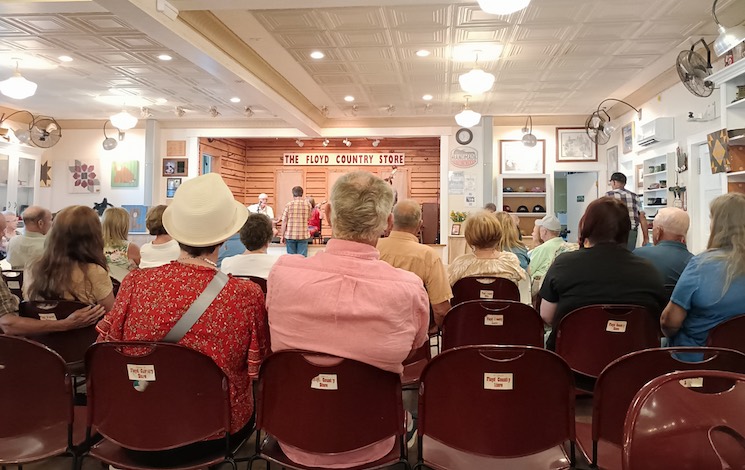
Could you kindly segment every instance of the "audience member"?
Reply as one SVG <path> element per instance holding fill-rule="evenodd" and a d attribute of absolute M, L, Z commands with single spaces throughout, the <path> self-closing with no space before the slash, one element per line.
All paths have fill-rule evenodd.
<path fill-rule="evenodd" d="M 111 276 L 120 282 L 131 270 L 136 268 L 140 262 L 140 251 L 137 245 L 128 241 L 129 221 L 129 214 L 125 209 L 121 208 L 112 207 L 105 209 L 102 220 L 104 243 L 104 252 Z"/>
<path fill-rule="evenodd" d="M 309 196 L 308 201 L 311 207 L 311 211 L 310 216 L 308 220 L 308 228 L 309 234 L 311 237 L 315 236 L 320 230 L 321 224 L 320 209 L 316 206 L 314 198 L 310 197 Z"/>
<path fill-rule="evenodd" d="M 543 278 L 554 259 L 557 251 L 565 241 L 560 237 L 561 229 L 561 224 L 556 216 L 549 214 L 536 221 L 535 225 L 538 229 L 538 236 L 541 240 L 541 244 L 532 250 L 528 272 L 533 282 Z"/>
<path fill-rule="evenodd" d="M 496 213 L 497 211 L 497 209 L 496 204 L 492 203 L 487 203 L 484 208 L 484 210 L 485 210 L 492 213 Z"/>
<path fill-rule="evenodd" d="M 532 256 L 532 251 L 543 243 L 540 236 L 540 230 L 541 226 L 540 224 L 540 220 L 535 220 L 533 230 L 531 234 L 532 244 L 533 248 L 529 251 L 529 255 Z"/>
<path fill-rule="evenodd" d="M 274 213 L 272 207 L 267 204 L 268 200 L 267 194 L 261 193 L 258 197 L 258 203 L 247 206 L 247 211 L 251 213 L 262 214 L 266 216 L 274 222 Z"/>
<path fill-rule="evenodd" d="M 606 195 L 621 200 L 627 208 L 628 214 L 630 220 L 631 228 L 627 242 L 627 246 L 630 251 L 634 250 L 637 244 L 638 231 L 641 230 L 642 236 L 642 247 L 648 243 L 647 222 L 643 212 L 640 213 L 641 207 L 638 195 L 626 189 L 625 186 L 628 178 L 622 173 L 616 172 L 610 177 L 610 182 L 612 190 L 606 193 Z"/>
<path fill-rule="evenodd" d="M 219 250 L 218 259 L 218 268 L 220 269 L 222 266 L 222 262 L 227 258 L 239 255 L 245 252 L 245 247 L 241 241 L 240 236 L 240 232 L 237 232 L 225 241 L 221 246 Z"/>
<path fill-rule="evenodd" d="M 239 232 L 241 241 L 245 249 L 244 253 L 223 259 L 221 269 L 224 273 L 229 274 L 247 276 L 254 276 L 266 279 L 272 267 L 280 255 L 266 253 L 273 236 L 271 220 L 265 215 L 251 213 Z"/>
<path fill-rule="evenodd" d="M 23 235 L 11 238 L 8 244 L 7 259 L 13 269 L 23 269 L 28 263 L 33 261 L 41 256 L 44 250 L 45 237 L 52 225 L 52 215 L 50 211 L 38 206 L 30 206 L 24 210 L 22 216 L 24 223 L 25 230 Z"/>
<path fill-rule="evenodd" d="M 248 215 L 245 207 L 234 199 L 229 189 L 218 174 L 210 173 L 188 180 L 182 184 L 162 217 L 164 229 L 181 245 L 181 257 L 175 262 L 149 269 L 132 271 L 123 281 L 114 308 L 98 325 L 99 341 L 159 341 L 164 339 L 200 294 L 208 288 L 216 277 L 225 281 L 217 295 L 193 325 L 177 342 L 211 357 L 227 376 L 230 395 L 231 421 L 231 441 L 246 439 L 253 427 L 253 402 L 251 381 L 256 378 L 261 360 L 269 350 L 262 291 L 254 282 L 231 277 L 227 278 L 215 269 L 219 245 L 241 227 Z M 204 453 L 224 451 L 224 440 L 218 436 L 208 436 L 204 441 L 182 448 L 164 452 L 132 453 L 133 457 L 154 465 L 177 465 L 176 457 L 197 449 Z"/>
<path fill-rule="evenodd" d="M 395 267 L 414 273 L 422 280 L 427 291 L 434 315 L 435 322 L 439 327 L 450 307 L 450 301 L 452 294 L 445 269 L 440 256 L 433 248 L 419 243 L 418 234 L 423 222 L 420 203 L 411 199 L 406 199 L 398 202 L 393 209 L 393 228 L 388 237 L 379 239 L 377 243 L 377 248 L 380 253 L 380 259 Z"/>
<path fill-rule="evenodd" d="M 519 216 L 515 213 L 509 212 L 507 212 L 512 219 L 513 222 L 517 230 L 518 236 L 518 238 L 522 243 L 523 239 L 523 235 L 520 226 L 520 220 Z"/>
<path fill-rule="evenodd" d="M 149 208 L 146 217 L 146 227 L 150 235 L 154 235 L 155 239 L 150 242 L 144 244 L 140 249 L 141 260 L 139 266 L 142 268 L 148 268 L 157 267 L 177 259 L 180 255 L 181 251 L 177 241 L 172 238 L 166 231 L 162 222 L 162 217 L 163 213 L 167 207 L 166 205 L 160 205 Z"/>
<path fill-rule="evenodd" d="M 669 346 L 705 346 L 709 330 L 731 317 L 745 313 L 745 199 L 745 195 L 738 193 L 729 193 L 718 197 L 710 204 L 711 217 L 710 234 L 706 251 L 692 258 L 678 280 L 669 303 L 662 314 L 661 323 L 662 331 L 669 340 Z M 689 354 L 681 358 L 685 360 L 700 360 Z"/>
<path fill-rule="evenodd" d="M 6 227 L 3 231 L 0 240 L 0 251 L 3 253 L 7 253 L 8 245 L 10 240 L 15 236 L 21 234 L 21 231 L 17 229 L 18 218 L 13 211 L 3 211 L 2 214 L 3 221 Z"/>
<path fill-rule="evenodd" d="M 519 239 L 519 228 L 515 223 L 511 213 L 504 212 L 497 212 L 496 215 L 502 225 L 503 233 L 500 245 L 500 250 L 514 253 L 518 258 L 521 268 L 527 270 L 530 260 L 527 248 Z"/>
<path fill-rule="evenodd" d="M 688 250 L 685 243 L 686 234 L 690 224 L 690 219 L 686 212 L 679 208 L 668 207 L 659 210 L 655 217 L 653 227 L 653 246 L 647 245 L 635 249 L 634 254 L 650 261 L 663 274 L 665 285 L 675 285 L 686 266 L 693 256 Z"/>
<path fill-rule="evenodd" d="M 309 203 L 303 197 L 303 188 L 299 186 L 292 187 L 293 200 L 287 203 L 283 211 L 281 219 L 282 223 L 280 233 L 280 243 L 286 243 L 287 254 L 300 254 L 307 257 L 308 243 L 309 234 L 308 229 L 308 220 L 310 217 L 311 208 Z"/>
<path fill-rule="evenodd" d="M 53 300 L 62 299 L 79 301 L 90 304 L 101 304 L 107 312 L 112 309 L 114 298 L 112 282 L 107 269 L 101 223 L 98 214 L 91 208 L 83 206 L 70 206 L 59 212 L 55 218 L 54 227 L 49 231 L 44 251 L 41 257 L 27 266 L 23 287 L 26 300 Z"/>
<path fill-rule="evenodd" d="M 557 325 L 565 315 L 580 307 L 596 304 L 632 304 L 646 307 L 657 318 L 666 302 L 662 277 L 651 263 L 632 254 L 626 247 L 631 226 L 627 206 L 620 200 L 610 197 L 602 197 L 590 203 L 579 225 L 580 250 L 564 253 L 557 257 L 548 270 L 540 290 L 541 302 L 540 313 L 545 322 L 553 327 L 547 342 L 547 348 L 553 350 L 555 346 Z"/>
<path fill-rule="evenodd" d="M 429 312 L 429 304 L 422 280 L 412 273 L 395 268 L 380 260 L 376 246 L 380 236 L 392 223 L 393 190 L 386 182 L 368 172 L 353 172 L 342 175 L 333 186 L 329 204 L 325 206 L 326 220 L 330 221 L 334 234 L 324 251 L 309 258 L 283 256 L 275 264 L 268 278 L 267 308 L 270 321 L 272 350 L 303 349 L 336 355 L 367 363 L 385 370 L 399 373 L 403 371 L 403 362 L 411 351 L 423 345 L 427 339 Z M 392 450 L 395 441 L 391 438 L 361 449 L 337 455 L 316 455 L 279 443 L 286 455 L 295 462 L 310 467 L 335 467 L 359 465 L 377 460 Z M 297 293 L 309 293 L 299 299 Z M 315 295 L 321 289 L 325 295 Z"/>

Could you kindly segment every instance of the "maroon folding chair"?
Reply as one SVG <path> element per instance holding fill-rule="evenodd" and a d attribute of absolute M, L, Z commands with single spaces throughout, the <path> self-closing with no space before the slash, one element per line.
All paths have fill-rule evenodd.
<path fill-rule="evenodd" d="M 455 306 L 463 302 L 470 300 L 490 299 L 499 300 L 507 300 L 520 301 L 520 293 L 518 287 L 515 283 L 508 279 L 492 276 L 469 276 L 458 280 L 452 287 L 453 298 L 451 300 L 451 305 Z"/>
<path fill-rule="evenodd" d="M 263 278 L 255 276 L 247 275 L 233 275 L 233 277 L 245 279 L 248 279 L 259 285 L 259 286 L 265 295 L 266 295 L 267 291 L 267 280 Z"/>
<path fill-rule="evenodd" d="M 404 389 L 410 389 L 418 387 L 421 374 L 427 364 L 431 358 L 431 337 L 428 337 L 427 341 L 419 348 L 413 351 L 403 364 L 404 370 L 401 376 L 401 382 Z"/>
<path fill-rule="evenodd" d="M 443 350 L 461 346 L 485 344 L 498 345 L 525 345 L 543 348 L 543 340 L 544 324 L 539 314 L 531 306 L 514 301 L 502 300 L 471 300 L 459 304 L 450 309 L 444 320 L 442 329 L 443 339 Z"/>
<path fill-rule="evenodd" d="M 644 386 L 635 397 L 625 419 L 623 437 L 623 469 L 632 470 L 672 469 L 681 470 L 745 469 L 745 379 L 745 375 L 730 372 L 703 370 L 691 370 L 671 373 L 655 379 Z M 698 385 L 713 383 L 708 389 Z"/>
<path fill-rule="evenodd" d="M 227 377 L 211 358 L 199 352 L 177 344 L 154 342 L 111 342 L 95 344 L 89 348 L 85 360 L 88 383 L 88 415 L 86 435 L 89 439 L 93 426 L 103 436 L 102 440 L 90 448 L 89 455 L 107 464 L 120 468 L 137 469 L 150 468 L 127 451 L 153 452 L 169 450 L 177 452 L 178 448 L 216 436 L 223 436 L 225 443 L 219 450 L 195 457 L 192 461 L 171 465 L 168 469 L 198 469 L 226 462 L 237 469 L 233 455 L 242 442 L 232 446 L 229 439 L 230 425 L 230 398 Z"/>
<path fill-rule="evenodd" d="M 20 299 L 23 299 L 23 291 L 22 293 L 24 275 L 23 270 L 5 270 L 0 272 L 0 274 L 7 285 L 12 294 L 16 296 Z"/>
<path fill-rule="evenodd" d="M 73 407 L 73 396 L 71 382 L 64 361 L 58 354 L 41 344 L 24 338 L 0 335 L 0 412 L 0 465 L 21 465 L 65 454 L 73 457 L 72 468 L 76 468 L 76 458 L 75 445 L 84 442 L 85 408 Z"/>
<path fill-rule="evenodd" d="M 419 395 L 418 443 L 419 459 L 416 468 L 454 469 L 517 468 L 566 468 L 574 464 L 575 414 L 574 408 L 575 396 L 572 372 L 566 363 L 553 352 L 529 346 L 485 346 L 466 346 L 447 350 L 432 359 L 422 374 Z M 569 442 L 569 454 L 565 447 Z"/>
<path fill-rule="evenodd" d="M 274 353 L 264 359 L 260 370 L 256 412 L 257 420 L 256 451 L 255 458 L 278 463 L 286 468 L 299 469 L 309 468 L 291 461 L 281 450 L 278 441 L 309 453 L 331 455 L 355 450 L 394 437 L 395 444 L 388 454 L 375 462 L 353 467 L 357 469 L 376 469 L 398 464 L 408 468 L 407 449 L 404 443 L 405 427 L 399 374 L 382 370 L 361 362 L 308 351 L 288 350 Z M 261 432 L 267 433 L 262 443 Z"/>
<path fill-rule="evenodd" d="M 710 330 L 707 341 L 707 346 L 727 348 L 745 352 L 745 315 L 737 315 L 721 323 Z"/>
<path fill-rule="evenodd" d="M 605 470 L 622 469 L 623 423 L 628 409 L 636 393 L 647 383 L 653 379 L 668 373 L 684 370 L 715 370 L 745 373 L 745 354 L 733 350 L 717 348 L 678 347 L 680 348 L 656 348 L 630 353 L 612 362 L 605 368 L 596 381 L 594 392 L 592 424 L 576 422 L 579 447 L 592 463 L 592 465 Z M 697 353 L 705 355 L 701 362 L 687 362 L 677 359 L 675 355 L 681 353 Z"/>
<path fill-rule="evenodd" d="M 594 381 L 609 363 L 625 354 L 644 349 L 660 347 L 660 328 L 652 313 L 642 306 L 632 305 L 590 305 L 572 311 L 560 320 L 556 337 L 556 352 L 565 359 L 573 370 L 585 377 L 578 377 L 578 388 L 591 392 L 594 386 Z M 590 380 L 580 380 L 586 377 Z"/>

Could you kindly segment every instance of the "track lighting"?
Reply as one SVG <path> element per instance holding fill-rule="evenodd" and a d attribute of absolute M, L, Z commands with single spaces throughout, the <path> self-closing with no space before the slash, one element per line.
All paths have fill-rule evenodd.
<path fill-rule="evenodd" d="M 329 141 L 328 139 L 324 139 L 324 141 L 322 143 L 323 146 L 326 147 L 329 145 Z"/>
<path fill-rule="evenodd" d="M 210 115 L 212 118 L 216 118 L 222 114 L 217 110 L 216 106 L 211 106 L 208 111 Z"/>
<path fill-rule="evenodd" d="M 141 107 L 140 118 L 143 119 L 153 118 L 153 114 L 151 111 L 148 107 Z"/>
<path fill-rule="evenodd" d="M 393 105 L 391 104 L 386 107 L 387 114 L 391 115 L 396 112 L 396 107 Z"/>
<path fill-rule="evenodd" d="M 357 116 L 358 112 L 358 105 L 353 105 L 351 108 L 351 115 L 353 116 Z"/>
<path fill-rule="evenodd" d="M 469 99 L 472 97 L 469 95 L 465 95 L 465 99 L 466 101 L 461 112 L 455 115 L 455 119 L 456 123 L 462 127 L 468 128 L 472 127 L 476 125 L 480 122 L 481 118 L 481 114 L 474 111 L 469 108 Z"/>
<path fill-rule="evenodd" d="M 349 147 L 353 144 L 352 143 L 348 138 L 345 138 L 342 143 L 348 147 Z"/>
<path fill-rule="evenodd" d="M 431 103 L 427 103 L 424 108 L 425 113 L 431 113 L 433 112 L 433 108 Z"/>
<path fill-rule="evenodd" d="M 296 139 L 295 142 L 298 147 L 304 147 L 304 142 L 299 139 Z"/>
<path fill-rule="evenodd" d="M 328 117 L 329 113 L 329 108 L 325 105 L 319 109 L 319 110 L 323 117 Z"/>
<path fill-rule="evenodd" d="M 174 110 L 174 112 L 177 116 L 178 117 L 182 117 L 186 114 L 186 110 L 181 106 L 176 106 Z"/>
<path fill-rule="evenodd" d="M 378 147 L 380 143 L 380 140 L 379 139 L 375 139 L 372 143 L 373 148 L 374 147 Z"/>
<path fill-rule="evenodd" d="M 249 118 L 253 116 L 254 115 L 254 111 L 249 107 L 251 106 L 245 106 L 244 111 L 244 115 Z"/>
<path fill-rule="evenodd" d="M 522 142 L 524 146 L 529 147 L 534 147 L 537 143 L 537 139 L 532 133 L 532 116 L 527 117 L 525 127 L 521 130 L 524 134 L 522 138 Z"/>

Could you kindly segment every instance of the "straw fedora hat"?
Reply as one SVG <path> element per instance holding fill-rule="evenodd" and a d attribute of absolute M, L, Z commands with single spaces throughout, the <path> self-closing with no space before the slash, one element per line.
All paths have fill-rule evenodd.
<path fill-rule="evenodd" d="M 162 217 L 163 225 L 170 236 L 179 242 L 189 246 L 200 247 L 215 245 L 224 241 L 239 231 L 244 224 L 248 216 L 246 208 L 239 202 L 235 200 L 230 190 L 219 175 L 215 173 L 209 173 L 186 181 L 179 187 L 175 194 L 172 202 L 165 210 Z"/>

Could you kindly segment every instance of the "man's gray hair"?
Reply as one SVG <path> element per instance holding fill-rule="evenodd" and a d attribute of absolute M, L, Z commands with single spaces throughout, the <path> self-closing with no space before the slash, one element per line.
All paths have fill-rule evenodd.
<path fill-rule="evenodd" d="M 386 182 L 370 173 L 362 171 L 358 171 L 345 174 L 338 179 L 332 189 L 330 198 L 331 210 L 331 222 L 334 238 L 363 242 L 372 242 L 378 239 L 387 227 L 387 221 L 392 209 L 394 196 L 391 186 Z"/>
<path fill-rule="evenodd" d="M 654 219 L 654 225 L 658 226 L 668 233 L 680 236 L 684 236 L 687 234 L 690 224 L 690 219 L 687 213 L 681 209 L 673 207 L 666 207 L 658 211 Z"/>
<path fill-rule="evenodd" d="M 420 204 L 416 200 L 410 199 L 406 199 L 398 202 L 393 209 L 394 227 L 405 229 L 414 229 L 418 228 L 422 216 Z"/>

